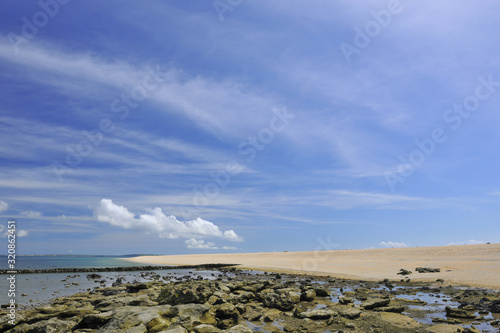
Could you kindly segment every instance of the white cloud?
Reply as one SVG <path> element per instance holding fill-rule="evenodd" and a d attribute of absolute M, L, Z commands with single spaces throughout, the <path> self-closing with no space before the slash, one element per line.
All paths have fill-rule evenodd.
<path fill-rule="evenodd" d="M 207 242 L 206 244 L 204 240 L 197 240 L 193 238 L 191 238 L 185 241 L 186 245 L 187 243 L 187 248 L 194 249 L 218 249 L 213 242 Z"/>
<path fill-rule="evenodd" d="M 6 202 L 2 201 L 0 201 L 0 212 L 6 211 L 9 207 L 9 206 Z"/>
<path fill-rule="evenodd" d="M 95 211 L 96 216 L 99 221 L 109 223 L 110 225 L 122 227 L 122 228 L 154 233 L 158 234 L 160 237 L 173 239 L 181 237 L 184 238 L 190 238 L 217 237 L 232 241 L 243 241 L 243 238 L 237 235 L 233 230 L 221 231 L 218 226 L 211 222 L 198 218 L 184 222 L 178 220 L 174 215 L 166 216 L 160 208 L 155 208 L 151 210 L 146 214 L 140 214 L 138 218 L 124 206 L 114 204 L 111 199 L 102 199 L 99 206 Z"/>
<path fill-rule="evenodd" d="M 234 250 L 238 249 L 236 247 L 228 246 L 223 246 L 222 249 L 225 250 Z"/>
<path fill-rule="evenodd" d="M 31 211 L 24 211 L 20 213 L 22 215 L 30 218 L 34 218 L 41 217 L 41 212 Z"/>
<path fill-rule="evenodd" d="M 17 234 L 18 237 L 24 237 L 28 236 L 29 232 L 30 231 L 22 230 L 18 230 L 16 234 Z"/>
<path fill-rule="evenodd" d="M 451 245 L 472 245 L 485 244 L 488 242 L 484 241 L 480 241 L 472 239 L 469 240 L 465 242 L 451 242 L 447 245 L 453 246 Z"/>
<path fill-rule="evenodd" d="M 379 243 L 379 244 L 385 247 L 408 247 L 409 245 L 409 244 L 402 242 L 395 242 L 389 241 L 387 242 L 383 241 Z"/>

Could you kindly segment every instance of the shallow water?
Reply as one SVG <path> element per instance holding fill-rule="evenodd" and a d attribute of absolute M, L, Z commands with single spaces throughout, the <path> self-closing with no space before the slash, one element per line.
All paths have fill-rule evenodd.
<path fill-rule="evenodd" d="M 97 287 L 110 287 L 119 276 L 124 279 L 123 283 L 142 282 L 153 280 L 149 273 L 157 273 L 164 282 L 163 277 L 172 277 L 179 278 L 188 275 L 194 278 L 200 276 L 206 279 L 215 279 L 220 272 L 209 270 L 176 269 L 178 270 L 163 270 L 143 272 L 142 271 L 132 272 L 96 272 L 102 278 L 94 279 L 88 279 L 87 275 L 92 273 L 68 273 L 34 274 L 16 274 L 16 302 L 20 308 L 35 306 L 45 303 L 55 298 L 69 296 L 79 292 L 84 292 Z M 6 304 L 11 299 L 7 297 L 7 293 L 0 293 L 0 304 Z M 27 294 L 27 296 L 22 296 L 22 294 Z"/>

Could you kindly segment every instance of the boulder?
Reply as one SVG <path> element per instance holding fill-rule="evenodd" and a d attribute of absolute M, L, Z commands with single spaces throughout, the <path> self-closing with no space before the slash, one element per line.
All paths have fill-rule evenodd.
<path fill-rule="evenodd" d="M 446 306 L 445 311 L 446 311 L 446 315 L 447 317 L 458 318 L 473 319 L 476 317 L 473 313 L 463 309 L 453 308 Z"/>
<path fill-rule="evenodd" d="M 388 299 L 384 299 L 377 298 L 373 299 L 369 299 L 365 301 L 362 303 L 362 307 L 365 309 L 370 310 L 380 307 L 384 307 L 388 305 L 390 302 L 390 300 Z"/>
<path fill-rule="evenodd" d="M 193 328 L 193 331 L 196 333 L 217 333 L 222 332 L 220 329 L 214 326 L 205 324 L 201 324 Z"/>
<path fill-rule="evenodd" d="M 271 292 L 263 294 L 262 298 L 263 305 L 270 308 L 276 308 L 283 311 L 289 311 L 293 309 L 294 305 L 294 303 L 291 298 L 290 295 L 284 294 L 281 295 Z"/>
<path fill-rule="evenodd" d="M 417 271 L 419 273 L 436 273 L 441 271 L 440 268 L 421 267 L 418 267 L 414 270 Z"/>
<path fill-rule="evenodd" d="M 413 329 L 421 327 L 422 325 L 415 320 L 407 316 L 400 314 L 389 312 L 381 312 L 380 315 L 381 320 L 382 320 L 398 328 L 404 330 L 399 330 L 396 332 L 404 332 L 408 329 Z"/>
<path fill-rule="evenodd" d="M 314 289 L 309 289 L 301 293 L 300 300 L 303 301 L 313 301 L 316 296 L 316 293 Z"/>
<path fill-rule="evenodd" d="M 315 309 L 317 310 L 312 310 L 298 313 L 297 317 L 302 319 L 307 318 L 315 320 L 320 320 L 327 319 L 333 316 L 335 316 L 338 314 L 335 311 L 326 309 Z"/>
<path fill-rule="evenodd" d="M 412 271 L 401 268 L 399 272 L 396 274 L 401 275 L 408 275 L 412 274 Z"/>
<path fill-rule="evenodd" d="M 193 284 L 188 282 L 184 282 L 176 285 L 172 285 L 165 288 L 161 291 L 156 301 L 160 304 L 167 304 L 176 305 L 180 304 L 201 303 L 205 303 L 213 294 L 215 290 L 214 286 L 209 284 Z"/>
<path fill-rule="evenodd" d="M 251 329 L 244 325 L 236 325 L 226 331 L 226 333 L 253 333 L 253 331 Z"/>
<path fill-rule="evenodd" d="M 339 307 L 335 309 L 340 315 L 341 316 L 348 319 L 354 319 L 359 318 L 362 312 L 358 309 L 352 307 L 348 307 L 342 306 L 344 307 Z"/>

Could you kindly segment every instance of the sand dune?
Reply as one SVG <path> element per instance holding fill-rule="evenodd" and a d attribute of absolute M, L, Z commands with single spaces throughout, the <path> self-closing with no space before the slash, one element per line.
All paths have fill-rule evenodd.
<path fill-rule="evenodd" d="M 458 285 L 467 285 L 500 289 L 500 244 L 486 244 L 481 245 L 446 246 L 438 247 L 378 249 L 364 250 L 342 250 L 326 251 L 250 253 L 152 256 L 144 256 L 127 259 L 131 261 L 154 264 L 185 265 L 212 263 L 226 263 L 239 264 L 241 268 L 279 272 L 302 273 L 321 275 L 329 275 L 333 277 L 372 280 L 386 279 L 401 279 L 401 275 L 396 274 L 402 268 L 414 271 L 409 277 L 415 281 L 434 281 L 438 279 L 444 279 L 447 284 Z M 415 267 L 426 267 L 441 268 L 441 273 L 415 273 Z"/>

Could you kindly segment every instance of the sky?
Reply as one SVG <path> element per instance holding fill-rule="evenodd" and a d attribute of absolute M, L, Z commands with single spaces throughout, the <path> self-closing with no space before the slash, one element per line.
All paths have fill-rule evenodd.
<path fill-rule="evenodd" d="M 64 0 L 0 1 L 0 248 L 7 253 L 7 221 L 16 220 L 18 254 L 173 254 L 323 250 L 473 244 L 500 242 L 500 130 L 500 23 L 496 14 L 500 9 L 497 0 L 420 2 L 408 0 L 370 1 L 226 0 L 204 1 L 74 1 Z"/>

